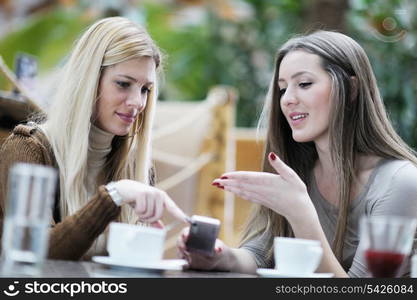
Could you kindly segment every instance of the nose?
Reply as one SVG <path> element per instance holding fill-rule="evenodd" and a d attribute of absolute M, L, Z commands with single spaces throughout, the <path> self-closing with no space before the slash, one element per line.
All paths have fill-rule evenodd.
<path fill-rule="evenodd" d="M 132 90 L 128 97 L 126 101 L 126 103 L 128 106 L 136 108 L 139 112 L 143 110 L 145 108 L 147 99 L 147 93 L 143 93 L 141 92 L 141 88 L 137 87 L 136 89 L 132 89 Z"/>
<path fill-rule="evenodd" d="M 281 105 L 284 106 L 296 105 L 298 102 L 298 100 L 295 91 L 290 87 L 288 87 L 283 95 L 281 95 Z"/>

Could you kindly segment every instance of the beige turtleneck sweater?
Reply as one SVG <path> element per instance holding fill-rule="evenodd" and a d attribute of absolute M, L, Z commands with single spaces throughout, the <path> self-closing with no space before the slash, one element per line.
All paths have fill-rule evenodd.
<path fill-rule="evenodd" d="M 88 154 L 87 163 L 87 169 L 86 186 L 88 199 L 92 197 L 98 190 L 97 177 L 101 170 L 105 167 L 107 155 L 111 152 L 111 144 L 114 134 L 112 134 L 102 130 L 93 124 L 92 124 L 90 129 Z M 81 258 L 85 260 L 90 260 L 93 255 L 102 255 L 106 254 L 106 248 L 108 232 L 108 228 L 106 228 L 104 232 L 96 239 L 85 255 Z"/>
<path fill-rule="evenodd" d="M 111 144 L 114 134 L 109 133 L 102 130 L 96 126 L 92 124 L 91 127 L 89 137 L 89 145 L 87 163 L 87 172 L 86 186 L 89 199 L 96 191 L 98 187 L 97 184 L 97 177 L 99 173 L 105 165 L 107 156 L 111 150 Z"/>

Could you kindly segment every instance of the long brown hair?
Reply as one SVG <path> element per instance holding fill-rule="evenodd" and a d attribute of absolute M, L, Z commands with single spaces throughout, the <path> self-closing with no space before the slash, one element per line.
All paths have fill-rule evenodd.
<path fill-rule="evenodd" d="M 277 54 L 274 73 L 261 119 L 268 117 L 268 124 L 267 137 L 263 163 L 263 171 L 275 173 L 268 162 L 267 156 L 269 152 L 274 151 L 288 165 L 297 172 L 300 177 L 308 186 L 311 173 L 318 156 L 314 142 L 300 143 L 293 140 L 291 129 L 280 108 L 280 90 L 278 86 L 278 77 L 280 65 L 284 57 L 291 51 L 299 50 L 318 55 L 321 59 L 322 68 L 329 74 L 332 84 L 332 89 L 331 93 L 332 103 L 329 125 L 329 144 L 332 160 L 337 173 L 339 212 L 333 244 L 333 250 L 338 260 L 342 260 L 345 233 L 347 224 L 349 203 L 352 195 L 352 186 L 356 178 L 355 165 L 359 155 L 374 155 L 382 158 L 401 159 L 408 160 L 417 165 L 415 153 L 398 135 L 393 128 L 387 116 L 368 57 L 362 47 L 351 38 L 341 33 L 325 31 L 318 31 L 311 34 L 292 38 L 281 47 Z M 291 227 L 284 217 L 263 206 L 255 206 L 243 232 L 242 244 L 263 232 L 270 232 L 273 236 L 293 236 Z M 272 257 L 272 241 L 270 239 L 268 257 Z M 356 77 L 353 85 L 352 77 Z"/>

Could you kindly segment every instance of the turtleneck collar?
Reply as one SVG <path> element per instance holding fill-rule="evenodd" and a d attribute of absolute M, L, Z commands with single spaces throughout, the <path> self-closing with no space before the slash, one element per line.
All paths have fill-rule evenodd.
<path fill-rule="evenodd" d="M 115 135 L 111 133 L 109 133 L 99 128 L 93 124 L 91 124 L 91 127 L 89 135 L 89 148 L 92 150 L 111 150 L 111 144 L 112 140 Z"/>
<path fill-rule="evenodd" d="M 92 123 L 89 135 L 88 163 L 91 167 L 94 165 L 98 167 L 103 166 L 105 161 L 106 156 L 110 153 L 111 149 L 111 144 L 112 140 L 115 135 L 102 130 L 93 124 Z"/>

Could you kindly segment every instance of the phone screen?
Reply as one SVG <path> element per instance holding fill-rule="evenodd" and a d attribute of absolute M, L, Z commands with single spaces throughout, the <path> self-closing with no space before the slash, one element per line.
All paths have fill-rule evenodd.
<path fill-rule="evenodd" d="M 220 227 L 220 220 L 212 218 L 195 215 L 191 217 L 191 221 L 190 232 L 186 244 L 187 250 L 191 252 L 198 252 L 210 256 L 214 255 L 214 247 L 216 239 L 217 239 Z"/>

